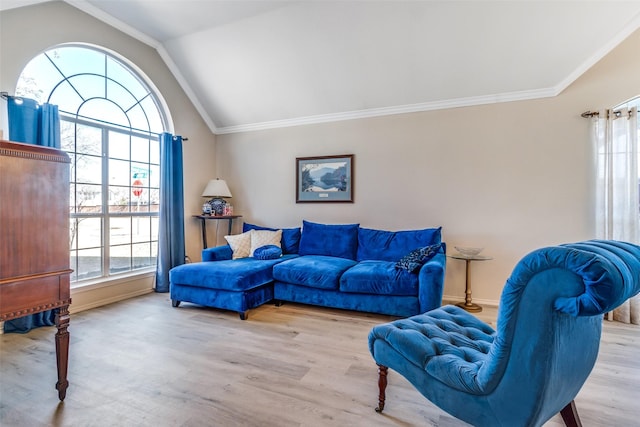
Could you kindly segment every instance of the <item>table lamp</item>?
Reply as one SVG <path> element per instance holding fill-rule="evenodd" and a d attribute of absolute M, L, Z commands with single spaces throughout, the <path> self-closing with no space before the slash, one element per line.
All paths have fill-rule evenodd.
<path fill-rule="evenodd" d="M 224 208 L 226 201 L 222 198 L 226 197 L 231 198 L 232 196 L 225 180 L 217 179 L 210 180 L 202 194 L 202 197 L 213 197 L 208 203 L 211 205 L 212 214 L 218 216 L 223 215 Z"/>

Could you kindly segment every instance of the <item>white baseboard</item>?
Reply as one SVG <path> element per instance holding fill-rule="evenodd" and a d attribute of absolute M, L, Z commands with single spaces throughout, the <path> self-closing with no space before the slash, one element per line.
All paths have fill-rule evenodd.
<path fill-rule="evenodd" d="M 72 303 L 69 308 L 71 314 L 113 303 L 153 292 L 155 274 L 144 273 L 142 274 L 126 277 L 121 277 L 113 280 L 96 283 L 85 286 L 80 286 L 72 287 L 71 292 Z"/>
<path fill-rule="evenodd" d="M 69 310 L 70 314 L 74 314 L 83 311 L 114 303 L 131 298 L 147 294 L 153 292 L 153 289 L 143 289 L 132 292 L 119 294 L 106 298 L 95 299 L 88 302 L 80 305 L 73 303 L 70 305 Z M 73 292 L 72 294 L 72 301 L 73 299 Z"/>

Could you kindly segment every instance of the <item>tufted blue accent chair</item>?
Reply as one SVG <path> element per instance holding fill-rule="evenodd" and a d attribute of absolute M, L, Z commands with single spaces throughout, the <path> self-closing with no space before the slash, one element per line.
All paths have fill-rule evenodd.
<path fill-rule="evenodd" d="M 574 400 L 593 367 L 598 353 L 603 315 L 640 291 L 640 247 L 626 242 L 592 240 L 539 249 L 527 255 L 518 263 L 503 290 L 500 302 L 496 330 L 457 306 L 446 306 L 412 317 L 376 326 L 369 333 L 369 349 L 379 368 L 379 404 L 375 411 L 381 412 L 384 407 L 388 368 L 393 369 L 408 379 L 425 397 L 451 415 L 475 426 L 540 426 L 560 411 L 566 426 L 581 426 Z"/>

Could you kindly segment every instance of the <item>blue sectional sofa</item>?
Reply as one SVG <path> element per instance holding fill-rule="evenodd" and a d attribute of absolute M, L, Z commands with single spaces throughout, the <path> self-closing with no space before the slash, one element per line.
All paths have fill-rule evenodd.
<path fill-rule="evenodd" d="M 441 305 L 444 283 L 446 259 L 446 246 L 441 240 L 441 228 L 400 231 L 389 231 L 364 228 L 356 224 L 325 224 L 303 221 L 303 228 L 283 229 L 278 247 L 282 254 L 270 259 L 259 259 L 253 256 L 234 259 L 234 250 L 230 244 L 207 249 L 202 252 L 203 262 L 183 265 L 170 270 L 170 295 L 175 308 L 183 301 L 235 311 L 244 319 L 248 310 L 274 299 L 279 303 L 286 301 L 405 317 L 429 311 Z M 244 223 L 242 235 L 232 236 L 234 245 L 252 233 L 277 230 Z M 236 255 L 242 250 L 237 246 Z"/>

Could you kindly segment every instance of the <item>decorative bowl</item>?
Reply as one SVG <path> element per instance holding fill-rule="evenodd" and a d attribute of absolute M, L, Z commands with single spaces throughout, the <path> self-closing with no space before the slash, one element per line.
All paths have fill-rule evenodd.
<path fill-rule="evenodd" d="M 471 257 L 476 256 L 483 250 L 483 248 L 471 247 L 463 247 L 455 246 L 455 249 L 460 253 L 465 256 Z"/>

